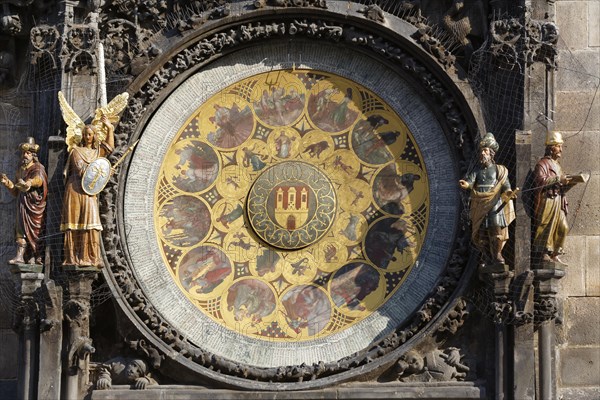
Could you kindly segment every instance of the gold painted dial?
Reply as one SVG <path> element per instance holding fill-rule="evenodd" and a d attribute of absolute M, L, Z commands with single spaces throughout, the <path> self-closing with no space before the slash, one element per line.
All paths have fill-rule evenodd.
<path fill-rule="evenodd" d="M 218 323 L 243 335 L 271 341 L 310 340 L 340 332 L 366 318 L 389 299 L 402 284 L 419 256 L 427 230 L 429 214 L 429 182 L 421 153 L 404 121 L 380 98 L 368 89 L 349 80 L 332 74 L 313 70 L 279 70 L 246 78 L 217 93 L 200 106 L 181 127 L 163 160 L 154 200 L 154 221 L 164 262 L 179 288 L 198 309 Z"/>

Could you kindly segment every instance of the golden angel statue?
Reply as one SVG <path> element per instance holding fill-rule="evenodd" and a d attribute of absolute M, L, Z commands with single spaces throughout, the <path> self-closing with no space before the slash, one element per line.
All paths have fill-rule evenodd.
<path fill-rule="evenodd" d="M 100 232 L 102 228 L 100 218 L 97 194 L 104 186 L 110 175 L 110 164 L 106 158 L 114 149 L 114 123 L 118 122 L 118 115 L 127 105 L 128 93 L 123 93 L 117 96 L 107 105 L 96 110 L 94 119 L 91 124 L 85 125 L 67 102 L 63 94 L 59 91 L 58 98 L 63 118 L 67 126 L 66 144 L 69 154 L 64 171 L 66 183 L 62 212 L 60 229 L 64 232 L 64 256 L 63 265 L 67 266 L 88 267 L 102 268 L 102 263 L 100 251 Z M 89 190 L 96 187 L 100 187 L 100 190 Z M 99 181 L 105 183 L 98 186 Z"/>

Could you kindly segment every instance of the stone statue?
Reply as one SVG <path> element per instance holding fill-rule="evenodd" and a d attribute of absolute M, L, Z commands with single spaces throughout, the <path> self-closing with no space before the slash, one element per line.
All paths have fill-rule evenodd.
<path fill-rule="evenodd" d="M 60 91 L 59 102 L 64 119 L 67 124 L 67 143 L 69 155 L 64 170 L 66 185 L 63 204 L 60 229 L 64 232 L 64 256 L 63 265 L 82 267 L 102 267 L 102 263 L 100 251 L 100 233 L 102 229 L 97 196 L 90 194 L 83 189 L 82 179 L 89 165 L 98 159 L 112 153 L 114 146 L 114 128 L 111 122 L 116 122 L 118 113 L 125 107 L 128 97 L 127 93 L 118 96 L 106 106 L 96 110 L 96 115 L 91 125 L 85 125 L 68 104 Z"/>
<path fill-rule="evenodd" d="M 44 228 L 47 191 L 47 176 L 44 166 L 39 162 L 38 157 L 39 146 L 32 137 L 28 137 L 26 142 L 20 144 L 18 148 L 21 152 L 21 163 L 16 173 L 15 184 L 3 173 L 0 181 L 17 199 L 16 237 L 17 253 L 15 257 L 9 261 L 9 264 L 42 264 L 42 254 L 43 248 L 41 238 L 41 234 Z"/>
<path fill-rule="evenodd" d="M 398 359 L 396 366 L 397 380 L 404 382 L 427 382 L 464 381 L 471 369 L 462 362 L 462 356 L 459 349 L 454 347 L 450 347 L 444 350 L 435 349 L 423 355 L 414 350 L 410 350 Z"/>
<path fill-rule="evenodd" d="M 141 390 L 145 389 L 149 386 L 158 385 L 158 383 L 151 377 L 146 364 L 143 360 L 120 357 L 116 357 L 104 363 L 100 367 L 100 372 L 96 384 L 96 388 L 100 390 L 110 389 L 113 384 L 126 384 L 133 385 L 133 389 Z"/>
<path fill-rule="evenodd" d="M 515 217 L 514 208 L 511 200 L 514 195 L 509 182 L 507 167 L 494 163 L 494 156 L 499 147 L 492 133 L 487 133 L 481 140 L 479 144 L 479 166 L 459 182 L 461 189 L 471 189 L 470 217 L 472 224 L 472 241 L 482 256 L 481 265 L 487 267 L 505 265 L 505 261 L 502 255 L 502 250 L 508 238 L 508 227 Z"/>
<path fill-rule="evenodd" d="M 562 155 L 562 148 L 563 140 L 560 132 L 552 131 L 547 134 L 545 154 L 537 163 L 533 172 L 533 183 L 535 191 L 533 208 L 534 230 L 533 248 L 534 254 L 544 262 L 555 262 L 565 264 L 559 259 L 559 255 L 563 253 L 563 247 L 569 228 L 566 218 L 568 211 L 568 206 L 565 193 L 577 183 L 588 180 L 581 175 L 574 176 L 564 175 L 559 160 Z"/>

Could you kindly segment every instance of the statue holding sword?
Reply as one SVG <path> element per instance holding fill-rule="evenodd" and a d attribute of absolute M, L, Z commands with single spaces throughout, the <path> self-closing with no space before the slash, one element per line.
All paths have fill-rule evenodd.
<path fill-rule="evenodd" d="M 111 154 L 114 148 L 114 125 L 118 119 L 118 115 L 127 105 L 128 93 L 120 94 L 106 106 L 98 108 L 91 124 L 85 125 L 69 105 L 60 91 L 59 102 L 64 119 L 67 125 L 67 135 L 66 140 L 69 154 L 64 171 L 66 183 L 60 226 L 65 235 L 63 265 L 102 268 L 102 261 L 100 250 L 100 234 L 102 230 L 97 195 L 105 186 L 113 171 L 110 163 L 105 157 Z"/>
<path fill-rule="evenodd" d="M 472 241 L 481 254 L 481 267 L 491 267 L 490 272 L 496 266 L 505 266 L 505 261 L 501 253 L 508 238 L 508 227 L 515 217 L 514 208 L 512 201 L 518 189 L 513 192 L 508 177 L 508 171 L 506 167 L 495 163 L 494 156 L 500 147 L 492 133 L 486 133 L 479 143 L 479 166 L 459 182 L 460 188 L 471 191 L 470 215 L 472 226 Z"/>

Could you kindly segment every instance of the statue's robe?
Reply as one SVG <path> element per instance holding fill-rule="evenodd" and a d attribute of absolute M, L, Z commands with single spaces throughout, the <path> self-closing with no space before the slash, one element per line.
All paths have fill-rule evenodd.
<path fill-rule="evenodd" d="M 559 163 L 554 160 L 551 157 L 547 156 L 539 160 L 534 169 L 534 187 L 537 188 L 534 200 L 534 228 L 535 226 L 533 245 L 534 251 L 554 255 L 562 253 L 564 242 L 568 232 L 568 224 L 566 218 L 568 211 L 568 205 L 560 181 L 562 174 L 562 169 Z"/>

